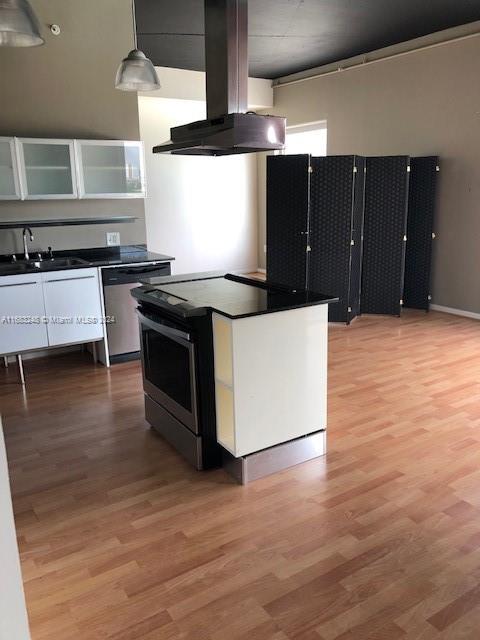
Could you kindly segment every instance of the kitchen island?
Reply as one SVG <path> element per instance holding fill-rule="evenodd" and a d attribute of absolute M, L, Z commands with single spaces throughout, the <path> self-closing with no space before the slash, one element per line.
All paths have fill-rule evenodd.
<path fill-rule="evenodd" d="M 132 292 L 140 303 L 139 312 L 142 340 L 142 357 L 147 421 L 201 470 L 221 463 L 242 483 L 326 453 L 326 426 L 328 304 L 337 298 L 316 292 L 293 289 L 232 274 L 215 273 L 151 278 Z"/>

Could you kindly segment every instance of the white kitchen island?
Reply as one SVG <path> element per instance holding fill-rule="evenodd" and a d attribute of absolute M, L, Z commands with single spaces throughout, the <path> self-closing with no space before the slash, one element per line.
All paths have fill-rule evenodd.
<path fill-rule="evenodd" d="M 212 468 L 221 464 L 240 482 L 246 482 L 324 454 L 326 450 L 327 398 L 328 304 L 338 300 L 323 293 L 293 289 L 232 274 L 192 274 L 150 279 L 132 293 L 140 302 L 139 310 L 144 338 L 142 350 L 147 421 L 198 469 Z M 165 334 L 171 336 L 165 344 Z"/>

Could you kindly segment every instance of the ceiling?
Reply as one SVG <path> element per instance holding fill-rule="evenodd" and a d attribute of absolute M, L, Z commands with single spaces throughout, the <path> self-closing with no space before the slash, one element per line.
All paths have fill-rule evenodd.
<path fill-rule="evenodd" d="M 250 75 L 254 77 L 273 78 L 347 58 L 448 28 L 480 20 L 480 0 L 249 0 L 249 57 Z M 204 71 L 204 14 L 202 0 L 136 0 L 138 45 L 156 65 Z"/>

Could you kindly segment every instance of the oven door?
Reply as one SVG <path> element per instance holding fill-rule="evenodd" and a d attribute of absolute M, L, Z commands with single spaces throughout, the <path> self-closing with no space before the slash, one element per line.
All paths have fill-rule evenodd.
<path fill-rule="evenodd" d="M 198 427 L 196 389 L 195 345 L 189 332 L 160 317 L 147 315 L 144 311 L 137 310 L 140 323 L 141 345 L 144 391 L 192 431 L 198 434 Z"/>

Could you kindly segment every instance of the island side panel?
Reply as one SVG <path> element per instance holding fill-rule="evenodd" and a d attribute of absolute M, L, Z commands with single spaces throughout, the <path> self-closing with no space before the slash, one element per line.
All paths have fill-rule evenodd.
<path fill-rule="evenodd" d="M 213 328 L 214 350 L 215 392 L 216 418 L 217 442 L 235 456 L 235 426 L 233 380 L 233 349 L 232 320 L 213 312 L 212 323 Z"/>
<path fill-rule="evenodd" d="M 230 343 L 232 375 L 227 386 L 216 374 L 217 384 L 222 385 L 220 403 L 226 395 L 233 401 L 233 415 L 230 411 L 227 430 L 224 413 L 217 400 L 217 411 L 219 442 L 236 457 L 244 456 L 305 435 L 326 429 L 328 304 L 308 307 L 232 320 L 214 314 L 213 322 L 217 363 L 225 356 L 219 352 L 223 345 Z M 230 339 L 226 341 L 218 336 L 225 327 L 224 323 L 230 326 Z M 221 441 L 226 430 L 230 436 L 225 444 Z M 228 387 L 231 394 L 224 394 L 224 387 Z"/>

